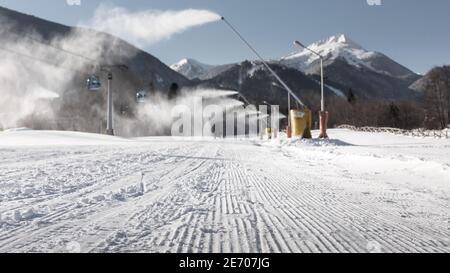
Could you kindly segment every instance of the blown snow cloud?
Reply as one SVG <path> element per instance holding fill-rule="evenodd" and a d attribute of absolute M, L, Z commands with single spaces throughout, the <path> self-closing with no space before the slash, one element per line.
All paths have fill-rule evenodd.
<path fill-rule="evenodd" d="M 206 10 L 189 9 L 178 11 L 166 10 L 168 11 L 153 10 L 149 10 L 133 12 L 121 7 L 106 5 L 101 5 L 96 9 L 94 17 L 87 22 L 83 22 L 79 25 L 88 27 L 115 35 L 139 46 L 150 45 L 158 42 L 162 40 L 170 39 L 172 35 L 183 32 L 191 28 L 220 20 L 220 16 L 212 11 Z"/>
<path fill-rule="evenodd" d="M 118 48 L 119 39 L 112 39 L 83 28 L 74 29 L 64 35 L 57 35 L 48 39 L 41 36 L 38 31 L 31 27 L 28 31 L 18 33 L 14 32 L 16 22 L 0 18 L 0 37 L 2 41 L 0 52 L 0 129 L 27 126 L 34 128 L 62 128 L 72 130 L 71 125 L 60 125 L 71 119 L 94 120 L 90 115 L 97 116 L 104 111 L 102 101 L 84 93 L 84 76 L 92 72 L 92 63 L 100 62 L 104 56 L 112 55 L 127 59 L 136 54 L 134 50 Z M 79 24 L 116 35 L 138 45 L 148 45 L 169 38 L 173 35 L 197 26 L 221 19 L 218 15 L 210 11 L 204 10 L 161 11 L 151 10 L 135 12 L 131 12 L 123 8 L 114 6 L 100 5 L 95 12 L 94 16 L 86 23 Z M 74 107 L 77 114 L 65 115 L 63 108 L 79 100 L 85 100 L 81 109 Z M 38 123 L 43 126 L 34 126 Z M 58 127 L 52 127 L 55 123 Z M 76 99 L 70 98 L 74 95 Z"/>
<path fill-rule="evenodd" d="M 51 124 L 58 124 L 58 119 L 67 118 L 73 118 L 73 116 L 65 116 L 57 115 L 66 94 L 75 90 L 73 84 L 74 79 L 81 74 L 87 64 L 85 60 L 67 53 L 73 51 L 96 60 L 100 58 L 106 41 L 101 37 L 90 35 L 82 29 L 72 31 L 65 36 L 56 36 L 47 41 L 32 28 L 27 32 L 19 33 L 13 32 L 15 24 L 7 20 L 1 19 L 0 37 L 2 41 L 0 56 L 0 129 L 11 128 L 18 126 L 26 126 L 45 123 L 45 128 L 49 128 Z"/>

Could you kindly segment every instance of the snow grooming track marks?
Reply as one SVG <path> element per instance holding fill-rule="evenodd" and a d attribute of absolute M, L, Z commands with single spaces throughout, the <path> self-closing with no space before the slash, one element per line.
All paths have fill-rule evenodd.
<path fill-rule="evenodd" d="M 64 163 L 60 163 L 59 160 L 53 159 L 47 160 L 41 164 L 35 164 L 32 169 L 28 168 L 20 163 L 18 168 L 16 163 L 14 166 L 19 174 L 14 176 L 2 177 L 2 184 L 8 184 L 10 180 L 17 184 L 30 183 L 34 181 L 45 180 L 45 189 L 50 187 L 46 184 L 54 185 L 54 189 L 47 195 L 33 197 L 48 201 L 53 198 L 60 199 L 62 194 L 64 200 L 73 195 L 68 195 L 73 192 L 79 195 L 85 195 L 97 189 L 104 187 L 105 182 L 109 182 L 118 176 L 125 176 L 139 171 L 139 167 L 130 170 L 126 163 L 132 163 L 140 161 L 141 164 L 151 164 L 162 159 L 158 154 L 152 153 L 145 153 L 138 151 L 129 154 L 127 158 L 122 158 L 122 155 L 116 155 L 108 153 L 102 154 L 106 151 L 96 151 L 87 155 L 70 157 L 64 158 Z M 30 197 L 29 195 L 21 196 L 13 196 L 13 197 L 22 201 Z M 73 191 L 72 186 L 76 186 L 77 191 Z M 14 201 L 14 199 L 9 200 L 6 196 L 5 201 Z M 25 168 L 26 175 L 23 174 Z M 38 177 L 36 174 L 42 174 Z M 122 167 L 127 165 L 127 168 Z"/>
<path fill-rule="evenodd" d="M 169 223 L 170 227 L 176 226 L 175 232 L 169 232 L 169 227 L 157 226 L 162 230 L 154 236 L 158 239 L 156 244 L 150 248 L 154 251 L 189 252 L 208 251 L 204 246 L 210 246 L 214 252 L 234 252 L 245 251 L 241 241 L 252 242 L 249 237 L 255 238 L 256 245 L 247 248 L 247 252 L 252 248 L 257 252 L 296 252 L 300 251 L 311 252 L 367 252 L 367 245 L 370 240 L 361 235 L 364 228 L 359 229 L 347 224 L 345 219 L 356 219 L 366 224 L 371 215 L 352 215 L 357 200 L 347 200 L 342 197 L 335 201 L 326 197 L 330 195 L 335 198 L 340 194 L 333 194 L 333 189 L 328 189 L 317 182 L 319 177 L 312 177 L 310 173 L 305 173 L 305 177 L 310 177 L 309 180 L 292 178 L 292 174 L 280 177 L 278 170 L 283 167 L 253 166 L 247 157 L 241 158 L 240 154 L 252 155 L 252 151 L 242 152 L 243 147 L 235 148 L 231 146 L 226 149 L 228 157 L 235 160 L 224 162 L 221 167 L 226 175 L 221 179 L 208 180 L 212 188 L 220 180 L 217 197 L 214 202 L 199 198 L 191 198 L 194 187 L 182 187 L 183 193 L 173 192 L 182 208 L 188 203 L 187 214 L 185 208 L 183 221 L 174 225 Z M 330 215 L 322 212 L 322 206 L 332 206 L 340 202 L 349 203 L 342 210 L 337 209 Z M 173 208 L 162 210 L 159 204 L 166 203 L 161 201 L 152 210 L 157 216 L 146 219 L 155 221 L 161 213 L 166 217 Z M 306 195 L 300 198 L 290 195 L 286 188 L 294 187 L 299 180 L 302 185 L 296 187 Z M 200 179 L 183 179 L 183 183 L 189 184 L 189 181 L 205 181 L 205 175 L 200 175 Z M 213 172 L 214 167 L 208 166 L 196 170 Z M 156 222 L 171 222 L 180 217 L 170 217 L 164 221 L 160 219 Z M 391 245 L 382 238 L 376 241 L 383 245 Z M 248 233 L 243 228 L 246 224 L 252 227 Z M 198 221 L 204 224 L 203 228 L 198 228 Z M 129 252 L 140 247 L 127 248 Z M 146 222 L 141 217 L 137 223 Z M 209 224 L 207 219 L 211 219 L 214 224 Z M 396 249 L 406 251 L 413 248 Z M 315 198 L 323 194 L 325 198 Z M 179 202 L 182 195 L 184 202 Z M 164 199 L 169 203 L 174 203 L 170 200 Z M 139 242 L 145 241 L 141 236 Z M 203 242 L 207 238 L 212 241 Z M 268 162 L 272 162 L 269 155 Z M 251 212 L 246 215 L 244 211 Z M 210 192 L 206 197 L 214 193 Z"/>
<path fill-rule="evenodd" d="M 441 183 L 433 184 L 446 175 L 448 170 L 428 173 L 429 169 L 440 168 L 440 164 L 428 164 L 426 168 L 408 170 L 407 166 L 416 166 L 417 162 L 408 158 L 400 160 L 384 147 L 322 146 L 291 147 L 267 145 L 255 145 L 254 141 L 239 140 L 195 141 L 167 138 L 150 138 L 139 140 L 140 145 L 128 144 L 111 145 L 107 147 L 60 147 L 51 152 L 50 148 L 31 149 L 28 153 L 18 148 L 8 152 L 15 160 L 3 155 L 0 161 L 0 213 L 0 252 L 65 252 L 72 242 L 79 243 L 82 252 L 353 252 L 450 252 L 450 242 L 448 190 Z M 351 168 L 354 159 L 369 162 L 365 168 Z M 385 162 L 383 166 L 396 165 L 380 173 L 379 161 Z M 140 192 L 141 173 L 144 173 L 145 192 Z M 26 189 L 27 185 L 42 190 L 38 194 Z M 14 220 L 14 211 L 20 211 L 19 220 Z M 408 179 L 415 176 L 417 180 L 411 184 Z"/>
<path fill-rule="evenodd" d="M 18 243 L 21 251 L 64 251 L 65 243 L 82 239 L 83 233 L 90 232 L 96 237 L 101 238 L 98 228 L 105 229 L 100 222 L 97 227 L 93 224 L 102 217 L 118 218 L 126 222 L 126 214 L 116 217 L 120 210 L 116 208 L 118 204 L 114 200 L 107 202 L 88 202 L 84 204 L 82 200 L 99 193 L 103 193 L 107 187 L 112 187 L 111 183 L 119 183 L 118 187 L 131 176 L 137 185 L 140 179 L 139 172 L 146 168 L 159 168 L 164 169 L 182 159 L 179 157 L 165 156 L 173 154 L 180 154 L 180 148 L 160 149 L 160 155 L 156 149 L 151 153 L 142 152 L 140 148 L 131 152 L 132 148 L 127 148 L 128 153 L 126 157 L 120 153 L 115 156 L 110 155 L 117 153 L 117 148 L 111 151 L 102 149 L 102 153 L 93 153 L 91 157 L 95 164 L 88 164 L 84 167 L 93 168 L 86 173 L 92 173 L 95 180 L 88 183 L 87 187 L 78 183 L 79 189 L 75 192 L 47 195 L 48 200 L 41 198 L 35 203 L 27 203 L 23 207 L 38 206 L 51 207 L 51 212 L 33 221 L 15 223 L 0 234 L 0 250 L 16 249 Z M 51 172 L 52 163 L 46 164 L 46 170 L 57 175 L 59 171 Z M 75 177 L 64 182 L 70 183 L 79 181 L 81 177 Z M 66 171 L 71 169 L 71 163 L 66 161 L 67 166 Z M 102 211 L 114 211 L 110 215 Z M 3 214 L 8 208 L 2 206 Z M 76 164 L 84 163 L 75 159 Z M 26 242 L 30 239 L 34 240 L 34 243 Z M 141 160 L 147 156 L 150 160 Z M 80 234 L 75 239 L 73 234 Z M 191 155 L 186 153 L 180 156 L 187 156 Z M 41 241 L 37 248 L 35 243 Z M 14 206 L 14 210 L 21 209 Z M 53 243 L 53 236 L 57 238 Z M 27 244 L 31 249 L 26 249 Z M 124 151 L 121 147 L 118 151 Z M 85 245 L 83 251 L 87 250 Z M 118 162 L 112 165 L 111 162 Z M 91 244 L 91 241 L 84 244 Z M 100 172 L 96 173 L 98 168 Z"/>
<path fill-rule="evenodd" d="M 280 191 L 278 183 L 286 184 L 284 177 L 278 177 L 282 171 L 280 169 L 267 166 L 263 166 L 256 162 L 251 162 L 251 160 L 242 160 L 246 166 L 244 175 L 251 183 L 253 188 L 252 192 L 256 199 L 250 202 L 255 215 L 256 226 L 257 234 L 260 238 L 261 247 L 258 252 L 314 252 L 319 251 L 323 252 L 328 251 L 333 248 L 331 243 L 324 240 L 322 235 L 323 231 L 317 228 L 316 223 L 312 222 L 308 219 L 302 219 L 303 213 L 293 215 L 292 212 L 298 204 L 289 203 L 286 189 Z M 276 163 L 270 157 L 269 152 L 266 156 L 266 162 Z M 279 179 L 272 179 L 271 175 L 276 175 Z M 249 156 L 249 159 L 255 157 Z"/>
<path fill-rule="evenodd" d="M 162 177 L 160 184 L 167 188 L 170 183 L 170 190 L 165 189 L 161 195 L 141 211 L 137 212 L 128 220 L 125 228 L 129 233 L 127 245 L 118 245 L 110 244 L 111 240 L 107 239 L 108 244 L 100 250 L 110 252 L 138 252 L 142 251 L 163 252 L 169 251 L 174 252 L 198 252 L 197 246 L 201 244 L 203 235 L 199 234 L 208 208 L 206 197 L 211 194 L 209 190 L 213 187 L 214 166 L 221 164 L 216 152 L 217 148 L 211 147 L 203 148 L 196 145 L 186 143 L 193 157 L 187 159 L 176 167 L 172 172 Z"/>
<path fill-rule="evenodd" d="M 391 182 L 352 173 L 352 179 L 338 179 L 343 171 L 343 167 L 330 161 L 327 163 L 326 157 L 322 159 L 316 157 L 316 161 L 321 162 L 325 165 L 308 174 L 310 177 L 320 173 L 320 177 L 315 178 L 314 186 L 318 187 L 325 186 L 335 196 L 342 196 L 332 206 L 328 206 L 324 209 L 317 209 L 317 214 L 324 214 L 321 219 L 333 219 L 339 223 L 346 219 L 352 232 L 365 240 L 362 241 L 357 238 L 353 242 L 361 241 L 362 247 L 365 241 L 379 243 L 383 251 L 400 252 L 438 252 L 449 251 L 449 241 L 441 238 L 450 238 L 450 230 L 445 218 L 441 219 L 439 228 L 435 228 L 435 221 L 424 221 L 420 219 L 406 219 L 397 212 L 399 208 L 392 210 L 391 205 L 387 206 L 378 200 L 366 196 L 364 192 L 367 188 L 365 184 L 373 185 L 382 194 L 386 193 L 386 185 L 391 186 Z M 408 207 L 409 210 L 415 208 L 415 202 L 423 201 L 423 197 L 411 193 L 414 198 L 407 203 L 414 208 Z M 326 193 L 326 188 L 304 196 L 309 198 Z M 290 157 L 303 162 L 309 158 L 301 155 L 302 151 L 298 151 L 300 155 Z M 432 210 L 445 211 L 445 205 L 439 204 Z M 287 181 L 296 175 L 286 177 Z M 328 180 L 328 176 L 336 178 Z M 448 219 L 448 209 L 445 217 Z M 368 251 L 366 248 L 358 251 Z M 335 215 L 328 215 L 328 213 L 335 213 Z M 370 164 L 366 167 L 370 170 Z M 404 212 L 405 207 L 401 207 Z"/>

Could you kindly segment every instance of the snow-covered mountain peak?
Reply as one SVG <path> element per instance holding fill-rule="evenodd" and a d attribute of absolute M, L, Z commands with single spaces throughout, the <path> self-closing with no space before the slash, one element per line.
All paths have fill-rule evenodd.
<path fill-rule="evenodd" d="M 170 66 L 172 69 L 177 71 L 177 70 L 187 66 L 195 66 L 199 67 L 208 68 L 212 66 L 205 64 L 204 64 L 197 61 L 193 59 L 185 58 L 174 64 Z"/>
<path fill-rule="evenodd" d="M 328 39 L 327 39 L 319 41 L 310 45 L 309 47 L 312 48 L 333 48 L 346 47 L 358 49 L 362 49 L 362 47 L 361 46 L 350 39 L 344 34 L 340 34 L 329 37 Z"/>
<path fill-rule="evenodd" d="M 364 67 L 371 68 L 370 59 L 377 55 L 377 53 L 367 50 L 343 34 L 339 34 L 311 44 L 307 47 L 324 57 L 325 61 L 332 61 L 338 58 L 346 60 L 350 64 L 359 67 Z M 303 49 L 297 52 L 282 58 L 281 62 L 289 66 L 303 71 L 307 70 L 316 64 L 320 58 L 317 55 L 306 49 Z"/>
<path fill-rule="evenodd" d="M 181 60 L 175 64 L 174 64 L 169 67 L 173 68 L 176 68 L 181 67 L 189 63 L 189 59 L 185 58 Z"/>
<path fill-rule="evenodd" d="M 193 79 L 198 77 L 203 74 L 207 73 L 207 71 L 213 67 L 213 66 L 201 63 L 193 59 L 185 58 L 184 58 L 177 63 L 170 66 L 171 69 L 185 76 L 190 79 Z"/>

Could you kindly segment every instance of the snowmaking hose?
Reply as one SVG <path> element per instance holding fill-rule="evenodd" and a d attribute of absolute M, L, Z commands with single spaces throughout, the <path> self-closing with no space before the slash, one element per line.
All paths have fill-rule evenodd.
<path fill-rule="evenodd" d="M 226 25 L 230 27 L 230 28 L 249 48 L 260 60 L 263 64 L 277 80 L 286 90 L 302 107 L 307 108 L 306 106 L 298 97 L 288 86 L 276 73 L 267 63 L 264 59 L 246 39 L 240 34 L 238 30 L 229 23 L 225 18 L 226 17 L 221 17 L 222 21 L 224 21 Z"/>

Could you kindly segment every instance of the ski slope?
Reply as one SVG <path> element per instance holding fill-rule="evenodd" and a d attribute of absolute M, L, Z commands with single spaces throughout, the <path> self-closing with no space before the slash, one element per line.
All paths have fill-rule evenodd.
<path fill-rule="evenodd" d="M 450 141 L 338 130 L 328 132 L 333 139 L 328 141 L 287 141 L 189 139 L 162 137 L 127 139 L 79 133 L 17 130 L 0 133 L 0 252 L 450 252 Z"/>

